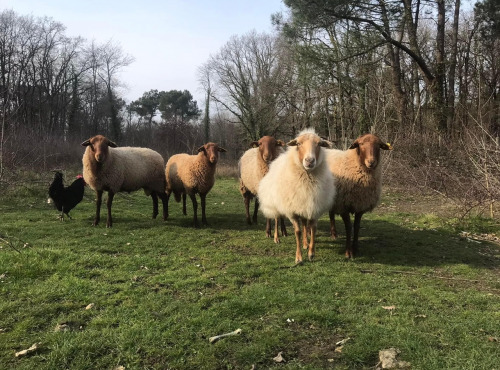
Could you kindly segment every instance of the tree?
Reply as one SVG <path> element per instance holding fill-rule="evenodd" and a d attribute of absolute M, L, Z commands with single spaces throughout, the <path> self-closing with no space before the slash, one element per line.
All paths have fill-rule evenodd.
<path fill-rule="evenodd" d="M 279 58 L 279 41 L 277 37 L 265 34 L 250 33 L 240 37 L 234 36 L 214 55 L 205 63 L 200 72 L 205 81 L 204 86 L 207 93 L 209 88 L 211 100 L 218 106 L 229 112 L 244 129 L 245 133 L 250 140 L 256 140 L 266 134 L 274 134 L 279 125 L 279 105 L 285 96 L 282 87 L 284 83 L 283 75 L 287 70 L 281 67 L 281 62 Z"/>
<path fill-rule="evenodd" d="M 147 119 L 148 128 L 151 129 L 153 119 L 157 112 L 160 104 L 160 92 L 155 89 L 143 93 L 142 97 L 137 100 L 130 103 L 130 109 L 138 114 L 141 118 L 144 117 Z"/>
<path fill-rule="evenodd" d="M 160 92 L 160 98 L 159 109 L 162 115 L 162 118 L 168 121 L 179 122 L 183 123 L 191 119 L 196 118 L 201 114 L 200 110 L 198 109 L 197 102 L 193 100 L 193 97 L 188 90 L 181 91 L 177 90 L 170 90 L 169 92 Z"/>
<path fill-rule="evenodd" d="M 291 11 L 291 22 L 284 25 L 285 30 L 290 34 L 306 37 L 327 31 L 334 25 L 342 24 L 347 28 L 350 24 L 354 29 L 362 31 L 359 35 L 367 34 L 366 42 L 362 42 L 363 47 L 350 52 L 355 55 L 369 51 L 376 47 L 389 44 L 390 62 L 395 74 L 393 81 L 396 97 L 404 92 L 399 85 L 402 77 L 395 51 L 399 50 L 405 53 L 418 67 L 422 75 L 432 99 L 435 108 L 435 124 L 440 131 L 446 133 L 446 117 L 443 113 L 446 101 L 444 83 L 446 81 L 444 52 L 445 20 L 445 5 L 444 0 L 437 0 L 437 17 L 435 57 L 432 62 L 423 57 L 417 34 L 419 0 L 415 3 L 410 0 L 397 1 L 387 0 L 372 1 L 334 0 L 318 0 L 314 1 L 298 0 L 284 0 L 285 4 Z M 402 41 L 402 36 L 403 29 L 407 35 L 408 43 Z M 400 111 L 406 101 L 400 96 Z M 325 42 L 318 37 L 318 43 Z M 431 1 L 427 3 L 428 7 L 432 5 Z M 377 35 L 377 39 L 373 39 L 373 35 Z"/>
<path fill-rule="evenodd" d="M 101 63 L 101 67 L 98 71 L 99 76 L 106 86 L 107 100 L 109 107 L 109 117 L 111 125 L 111 137 L 117 140 L 120 138 L 121 132 L 121 122 L 118 116 L 119 106 L 114 90 L 116 81 L 116 76 L 120 69 L 129 65 L 134 61 L 134 58 L 128 55 L 124 55 L 120 46 L 110 41 L 109 41 L 100 48 Z"/>

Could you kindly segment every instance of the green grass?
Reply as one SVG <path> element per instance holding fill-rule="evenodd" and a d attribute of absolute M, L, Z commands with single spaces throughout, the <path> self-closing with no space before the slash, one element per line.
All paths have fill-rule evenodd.
<path fill-rule="evenodd" d="M 362 222 L 360 256 L 351 262 L 343 257 L 344 239 L 330 240 L 328 219 L 324 217 L 319 221 L 316 260 L 293 269 L 295 244 L 293 236 L 284 237 L 278 246 L 265 237 L 261 215 L 260 224 L 250 226 L 245 223 L 243 202 L 235 179 L 218 179 L 207 199 L 207 218 L 211 226 L 193 229 L 190 203 L 187 216 L 181 215 L 181 205 L 171 200 L 169 221 L 151 220 L 151 200 L 140 192 L 115 196 L 113 228 L 105 229 L 105 206 L 102 225 L 91 227 L 94 212 L 93 193 L 87 188 L 85 200 L 72 211 L 73 220 L 58 222 L 57 211 L 46 204 L 45 187 L 33 190 L 10 191 L 0 197 L 0 369 L 112 369 L 120 365 L 130 369 L 202 369 L 299 368 L 373 369 L 377 363 L 379 350 L 395 347 L 401 351 L 400 359 L 411 362 L 413 369 L 498 369 L 500 314 L 499 246 L 485 241 L 479 243 L 460 239 L 457 223 L 430 213 L 411 213 L 397 207 L 366 215 Z M 474 231 L 500 234 L 498 222 L 476 219 L 469 225 Z M 210 345 L 208 337 L 242 328 L 242 334 Z M 35 343 L 41 343 L 40 349 L 28 356 L 16 358 L 15 353 Z M 335 342 L 350 338 L 339 352 Z M 56 325 L 68 324 L 68 331 L 55 331 Z M 272 360 L 281 351 L 284 364 Z M 389 195 L 383 202 L 389 204 L 392 200 Z M 343 236 L 341 221 L 336 221 Z"/>

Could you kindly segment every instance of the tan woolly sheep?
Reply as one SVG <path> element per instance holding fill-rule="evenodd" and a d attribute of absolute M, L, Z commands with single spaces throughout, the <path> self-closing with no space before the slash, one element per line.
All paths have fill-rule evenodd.
<path fill-rule="evenodd" d="M 177 202 L 180 202 L 182 194 L 183 200 L 183 212 L 186 216 L 186 193 L 191 198 L 193 206 L 194 218 L 194 226 L 198 227 L 196 192 L 200 194 L 202 213 L 202 223 L 206 225 L 207 223 L 205 211 L 206 201 L 206 196 L 213 186 L 215 181 L 215 172 L 220 152 L 227 152 L 224 148 L 220 147 L 215 143 L 209 142 L 200 147 L 197 155 L 181 154 L 173 155 L 167 162 L 165 169 L 167 202 L 167 218 L 168 216 L 168 199 L 173 192 Z"/>
<path fill-rule="evenodd" d="M 261 210 L 267 218 L 276 218 L 284 215 L 290 219 L 294 227 L 296 242 L 296 255 L 295 260 L 297 264 L 302 262 L 302 255 L 300 246 L 301 230 L 300 223 L 302 222 L 303 231 L 302 235 L 304 248 L 308 248 L 308 257 L 311 261 L 315 255 L 316 220 L 332 206 L 335 193 L 334 178 L 324 159 L 324 148 L 329 148 L 331 143 L 322 139 L 310 128 L 301 132 L 298 137 L 288 143 L 289 148 L 270 165 L 269 171 L 259 183 L 258 194 Z M 276 224 L 274 239 L 276 243 L 278 239 L 278 231 Z M 310 243 L 306 240 L 310 229 Z"/>
<path fill-rule="evenodd" d="M 100 221 L 100 211 L 103 191 L 108 191 L 107 208 L 107 227 L 112 227 L 112 219 L 111 210 L 114 194 L 123 191 L 129 192 L 144 189 L 146 195 L 151 195 L 153 200 L 153 219 L 158 215 L 158 196 L 163 202 L 163 218 L 166 219 L 166 202 L 164 169 L 164 161 L 162 156 L 155 151 L 147 148 L 127 147 L 119 147 L 112 141 L 101 135 L 97 135 L 85 141 L 81 145 L 86 147 L 82 160 L 83 164 L 83 176 L 85 181 L 97 194 L 95 219 L 92 225 L 96 226 Z"/>
<path fill-rule="evenodd" d="M 258 185 L 260 181 L 268 171 L 271 162 L 284 152 L 285 143 L 270 136 L 264 136 L 257 141 L 251 142 L 251 149 L 249 149 L 243 154 L 238 163 L 239 176 L 240 180 L 240 191 L 244 199 L 247 223 L 252 225 L 252 220 L 250 217 L 250 202 L 257 194 Z M 255 198 L 255 202 L 253 216 L 253 223 L 257 223 L 257 216 L 259 204 L 258 198 Z M 271 224 L 270 219 L 266 219 L 266 236 L 271 237 Z M 286 229 L 283 218 L 280 218 L 282 235 L 287 235 Z"/>
<path fill-rule="evenodd" d="M 392 150 L 390 144 L 384 143 L 376 136 L 372 134 L 367 134 L 356 139 L 347 151 L 333 149 L 325 151 L 329 168 L 337 180 L 336 186 L 337 190 L 334 203 L 330 211 L 331 237 L 336 239 L 335 214 L 341 215 L 346 231 L 346 257 L 352 258 L 357 250 L 360 225 L 362 215 L 376 207 L 380 199 L 382 170 L 380 154 L 380 150 Z M 350 213 L 354 213 L 354 231 L 351 245 L 351 233 L 352 227 Z"/>

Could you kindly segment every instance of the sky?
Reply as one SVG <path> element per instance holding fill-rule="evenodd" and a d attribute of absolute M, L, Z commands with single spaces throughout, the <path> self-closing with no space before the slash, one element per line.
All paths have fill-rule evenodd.
<path fill-rule="evenodd" d="M 178 90 L 189 90 L 197 102 L 199 107 L 203 107 L 204 95 L 198 82 L 197 69 L 226 44 L 233 35 L 241 36 L 253 30 L 272 33 L 271 14 L 287 10 L 281 0 L 101 0 L 0 0 L 0 10 L 11 9 L 19 15 L 31 15 L 35 17 L 49 17 L 65 26 L 67 36 L 81 36 L 89 42 L 93 40 L 98 44 L 103 44 L 111 40 L 122 47 L 123 52 L 135 58 L 134 62 L 122 70 L 119 78 L 126 86 L 121 93 L 127 102 L 138 99 L 144 92 L 154 89 L 161 91 Z"/>

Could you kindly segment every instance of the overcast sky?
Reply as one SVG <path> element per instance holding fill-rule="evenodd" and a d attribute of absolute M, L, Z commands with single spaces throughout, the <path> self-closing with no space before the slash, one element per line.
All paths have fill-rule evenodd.
<path fill-rule="evenodd" d="M 199 107 L 203 107 L 203 93 L 197 81 L 197 68 L 208 60 L 209 56 L 218 52 L 232 35 L 243 35 L 253 30 L 259 32 L 274 32 L 270 21 L 272 13 L 286 9 L 281 0 L 103 0 L 0 0 L 0 9 L 10 9 L 21 15 L 46 16 L 65 25 L 67 36 L 81 36 L 90 41 L 94 39 L 98 45 L 111 40 L 120 45 L 125 54 L 135 57 L 134 63 L 124 69 L 120 76 L 121 81 L 127 85 L 128 89 L 123 91 L 123 95 L 127 101 L 135 100 L 151 89 L 164 90 L 189 90 L 197 101 Z"/>

